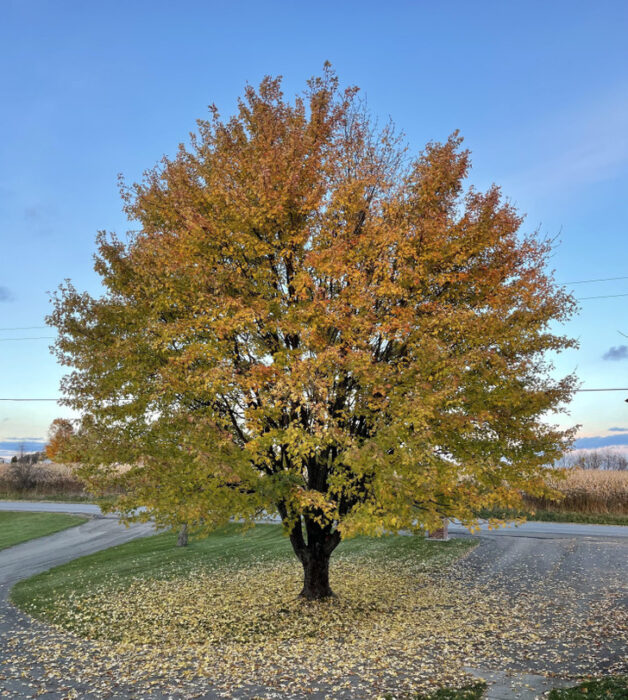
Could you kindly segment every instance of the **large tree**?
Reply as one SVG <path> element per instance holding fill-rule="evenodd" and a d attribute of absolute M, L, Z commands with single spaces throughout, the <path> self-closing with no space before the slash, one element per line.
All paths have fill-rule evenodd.
<path fill-rule="evenodd" d="M 546 422 L 572 394 L 575 378 L 553 379 L 546 354 L 574 344 L 551 329 L 574 312 L 574 301 L 546 270 L 551 244 L 521 232 L 522 219 L 494 186 L 485 193 L 464 187 L 470 160 L 457 134 L 411 158 L 390 126 L 376 129 L 353 88 L 342 91 L 329 66 L 293 102 L 285 100 L 279 79 L 265 78 L 257 90 L 248 86 L 235 116 L 223 121 L 215 108 L 174 158 L 165 158 L 137 184 L 122 189 L 127 214 L 137 225 L 125 242 L 101 232 L 95 266 L 106 291 L 99 298 L 77 291 L 69 281 L 59 289 L 49 322 L 58 329 L 57 353 L 62 363 L 73 368 L 62 383 L 67 404 L 82 413 L 81 451 L 87 477 L 119 479 L 128 490 L 121 505 L 130 516 L 142 504 L 161 522 L 186 522 L 208 528 L 233 517 L 251 521 L 264 512 L 279 514 L 305 572 L 302 595 L 312 599 L 330 595 L 329 558 L 343 536 L 435 527 L 444 516 L 470 523 L 481 506 L 518 504 L 520 491 L 542 493 L 545 466 L 559 457 L 573 435 Z M 120 472 L 115 463 L 132 465 Z"/>

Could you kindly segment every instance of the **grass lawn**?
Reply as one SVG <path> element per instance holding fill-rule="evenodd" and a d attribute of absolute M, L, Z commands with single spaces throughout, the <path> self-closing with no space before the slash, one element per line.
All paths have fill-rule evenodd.
<path fill-rule="evenodd" d="M 523 511 L 519 511 L 499 509 L 493 509 L 491 510 L 483 510 L 478 513 L 478 517 L 483 518 L 495 517 L 493 518 L 513 519 L 517 517 L 526 517 L 527 520 L 547 522 L 581 523 L 590 524 L 600 524 L 628 526 L 628 515 L 614 514 L 566 512 L 543 510 L 538 510 L 534 513 Z"/>
<path fill-rule="evenodd" d="M 413 700 L 482 700 L 486 687 L 486 682 L 480 682 L 457 689 L 452 689 L 442 688 L 431 694 L 419 694 L 415 696 Z M 393 700 L 393 695 L 384 695 L 385 700 Z"/>
<path fill-rule="evenodd" d="M 533 591 L 525 598 L 513 600 L 508 587 L 498 582 L 477 582 L 477 561 L 450 566 L 472 548 L 477 540 L 456 537 L 448 542 L 427 541 L 421 537 L 356 538 L 342 543 L 331 558 L 330 580 L 337 597 L 312 603 L 298 597 L 303 571 L 279 525 L 261 524 L 242 534 L 235 524 L 185 548 L 176 548 L 176 534 L 166 533 L 134 541 L 73 561 L 15 585 L 11 599 L 27 612 L 50 623 L 62 633 L 51 640 L 27 637 L 28 658 L 14 658 L 15 668 L 26 668 L 31 657 L 59 678 L 72 672 L 99 688 L 114 673 L 123 693 L 128 686 L 140 693 L 146 688 L 180 689 L 192 696 L 206 694 L 209 685 L 228 696 L 238 687 L 248 697 L 264 696 L 267 689 L 280 689 L 286 697 L 317 693 L 331 697 L 404 697 L 419 700 L 477 700 L 483 690 L 464 670 L 464 666 L 497 667 L 518 655 L 543 658 L 575 625 L 592 645 L 599 640 L 599 627 L 591 628 L 567 612 L 557 617 L 553 608 L 554 589 Z M 602 611 L 602 622 L 611 629 L 616 616 L 612 605 Z"/>
<path fill-rule="evenodd" d="M 71 502 L 93 502 L 93 499 L 88 495 L 82 494 L 52 493 L 53 494 L 45 493 L 14 491 L 0 491 L 0 500 L 16 501 Z"/>
<path fill-rule="evenodd" d="M 87 520 L 83 517 L 72 515 L 54 513 L 0 512 L 0 550 L 33 539 L 60 531 L 81 524 Z"/>
<path fill-rule="evenodd" d="M 191 695 L 206 689 L 206 678 L 225 691 L 249 683 L 282 688 L 285 693 L 313 692 L 320 683 L 333 698 L 349 677 L 354 679 L 358 696 L 382 682 L 385 688 L 405 686 L 413 694 L 434 690 L 436 686 L 457 687 L 469 682 L 458 663 L 453 669 L 439 658 L 421 658 L 421 649 L 446 629 L 452 644 L 468 649 L 470 627 L 481 635 L 490 622 L 493 601 L 483 600 L 476 606 L 464 602 L 472 594 L 461 582 L 449 580 L 449 566 L 478 542 L 466 537 L 438 543 L 419 537 L 356 538 L 342 543 L 331 557 L 330 580 L 337 597 L 316 603 L 298 598 L 303 572 L 280 525 L 262 524 L 242 534 L 235 524 L 178 549 L 173 532 L 140 539 L 62 565 L 17 584 L 10 593 L 13 602 L 29 613 L 76 635 L 51 645 L 29 640 L 29 650 L 50 663 L 51 672 L 66 673 L 58 663 L 79 664 L 85 680 L 109 673 L 113 662 L 120 683 L 148 682 L 156 676 L 176 685 L 185 676 Z M 75 648 L 76 638 L 91 646 Z M 87 668 L 81 660 L 90 658 Z"/>
<path fill-rule="evenodd" d="M 282 534 L 280 525 L 262 524 L 242 534 L 238 525 L 231 525 L 203 539 L 190 541 L 188 548 L 175 547 L 176 535 L 168 533 L 140 539 L 75 560 L 19 583 L 12 590 L 12 601 L 36 616 L 47 617 L 55 608 L 55 602 L 69 593 L 86 594 L 106 581 L 114 582 L 117 589 L 139 579 L 162 579 L 181 578 L 197 572 L 201 569 L 210 571 L 243 568 L 250 564 L 296 563 L 289 541 Z M 379 538 L 359 537 L 342 542 L 332 557 L 330 570 L 333 578 L 334 564 L 339 555 L 373 559 L 380 563 L 399 564 L 409 558 L 424 568 L 441 568 L 453 562 L 477 543 L 469 539 L 452 539 L 447 542 L 428 541 L 419 537 L 390 536 Z"/>
<path fill-rule="evenodd" d="M 577 700 L 583 698 L 589 698 L 589 700 L 626 700 L 628 697 L 628 676 L 612 676 L 612 677 L 587 681 L 572 688 L 558 689 L 551 690 L 547 700 Z"/>

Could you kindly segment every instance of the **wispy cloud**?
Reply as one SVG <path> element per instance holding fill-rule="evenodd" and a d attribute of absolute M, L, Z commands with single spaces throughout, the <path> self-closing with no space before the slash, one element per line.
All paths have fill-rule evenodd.
<path fill-rule="evenodd" d="M 628 359 L 628 345 L 621 345 L 616 347 L 612 347 L 603 355 L 602 359 L 606 360 L 615 361 L 624 360 Z"/>
<path fill-rule="evenodd" d="M 609 430 L 609 432 L 628 432 L 628 427 L 611 427 L 607 430 Z"/>
<path fill-rule="evenodd" d="M 24 208 L 23 212 L 24 220 L 28 223 L 31 228 L 32 233 L 43 235 L 49 235 L 52 231 L 51 223 L 56 219 L 56 210 L 48 204 L 32 204 Z"/>
<path fill-rule="evenodd" d="M 13 296 L 11 292 L 8 288 L 4 286 L 0 286 L 0 302 L 9 302 L 13 300 Z"/>
<path fill-rule="evenodd" d="M 514 182 L 529 186 L 536 192 L 553 190 L 605 181 L 628 169 L 628 131 L 624 128 L 628 117 L 628 87 L 622 86 L 612 94 L 598 96 L 579 106 L 571 106 L 562 113 L 544 121 L 542 130 L 536 122 L 533 131 L 528 137 L 530 164 L 514 177 Z"/>
<path fill-rule="evenodd" d="M 11 436 L 3 439 L 9 441 L 15 442 L 16 444 L 22 442 L 27 443 L 41 443 L 45 442 L 45 439 L 40 437 L 34 437 L 30 436 L 26 437 L 20 437 Z"/>

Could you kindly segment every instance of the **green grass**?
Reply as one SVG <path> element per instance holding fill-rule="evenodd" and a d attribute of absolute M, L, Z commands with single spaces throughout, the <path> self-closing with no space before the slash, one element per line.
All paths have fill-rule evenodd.
<path fill-rule="evenodd" d="M 29 613 L 45 618 L 58 596 L 64 596 L 70 591 L 79 594 L 95 588 L 105 580 L 115 579 L 117 586 L 136 578 L 165 578 L 171 573 L 177 576 L 203 568 L 212 569 L 225 566 L 245 566 L 250 562 L 268 561 L 296 561 L 290 545 L 279 525 L 263 524 L 241 533 L 241 526 L 231 525 L 203 539 L 192 540 L 186 548 L 175 547 L 176 534 L 166 533 L 136 540 L 75 560 L 18 583 L 12 590 L 11 597 L 16 606 L 27 607 Z M 446 566 L 475 546 L 476 542 L 469 539 L 453 539 L 447 542 L 427 541 L 421 537 L 389 536 L 380 538 L 359 537 L 343 542 L 332 556 L 331 568 L 332 586 L 334 557 L 340 554 L 365 556 L 389 560 L 393 563 L 410 557 L 428 567 Z"/>
<path fill-rule="evenodd" d="M 590 700 L 626 700 L 628 697 L 628 676 L 612 676 L 607 678 L 587 681 L 573 688 L 555 689 L 549 693 L 548 700 L 576 700 L 582 698 L 587 698 Z"/>
<path fill-rule="evenodd" d="M 479 682 L 459 689 L 440 689 L 434 693 L 429 695 L 424 695 L 420 694 L 416 696 L 416 700 L 482 700 L 486 686 L 486 682 Z"/>
<path fill-rule="evenodd" d="M 486 687 L 486 682 L 479 682 L 474 684 L 457 689 L 442 688 L 433 693 L 428 695 L 420 694 L 413 696 L 415 700 L 482 700 Z M 383 697 L 387 700 L 392 700 L 394 696 L 387 694 Z"/>
<path fill-rule="evenodd" d="M 619 525 L 628 526 L 628 515 L 606 514 L 598 514 L 571 512 L 566 512 L 543 510 L 538 510 L 533 514 L 528 511 L 522 511 L 499 509 L 484 510 L 477 512 L 478 517 L 483 518 L 494 518 L 513 519 L 517 517 L 524 517 L 528 520 L 548 522 L 582 523 L 589 524 L 598 524 Z"/>
<path fill-rule="evenodd" d="M 87 518 L 72 515 L 53 513 L 0 512 L 0 550 L 33 539 L 54 533 L 85 522 Z"/>
<path fill-rule="evenodd" d="M 48 494 L 32 493 L 20 491 L 5 491 L 0 493 L 0 501 L 25 501 L 48 502 L 77 502 L 75 503 L 95 502 L 91 496 L 84 494 L 68 494 L 64 493 L 52 494 Z"/>
<path fill-rule="evenodd" d="M 99 504 L 111 502 L 116 498 L 113 496 L 95 497 L 89 494 L 68 494 L 63 492 L 57 493 L 44 493 L 16 491 L 5 491 L 0 493 L 0 501 L 22 501 L 45 502 L 80 503 L 88 503 Z"/>

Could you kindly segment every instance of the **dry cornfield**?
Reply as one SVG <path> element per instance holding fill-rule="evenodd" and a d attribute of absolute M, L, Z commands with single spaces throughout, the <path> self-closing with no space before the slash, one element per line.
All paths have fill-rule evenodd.
<path fill-rule="evenodd" d="M 44 464 L 39 463 L 32 465 L 27 464 L 21 465 L 4 464 L 0 465 L 0 492 L 6 494 L 18 494 L 36 496 L 85 496 L 84 484 L 75 475 L 71 467 L 63 464 L 48 463 Z"/>
<path fill-rule="evenodd" d="M 559 470 L 566 478 L 551 478 L 547 483 L 553 488 L 563 494 L 563 499 L 559 501 L 553 501 L 525 496 L 525 500 L 531 506 L 538 509 L 569 512 L 611 514 L 628 515 L 628 471 L 604 470 L 589 470 L 572 468 Z"/>

